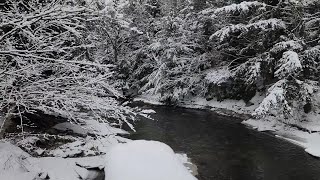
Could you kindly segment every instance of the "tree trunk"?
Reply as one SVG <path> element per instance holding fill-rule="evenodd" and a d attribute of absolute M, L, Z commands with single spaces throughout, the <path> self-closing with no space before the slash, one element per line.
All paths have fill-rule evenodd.
<path fill-rule="evenodd" d="M 0 114 L 0 139 L 3 139 L 5 135 L 5 133 L 9 126 L 12 125 L 13 121 L 12 123 L 13 116 L 12 114 L 13 110 L 13 109 L 9 111 L 10 112 L 6 114 L 8 115 L 5 115 L 1 113 Z"/>

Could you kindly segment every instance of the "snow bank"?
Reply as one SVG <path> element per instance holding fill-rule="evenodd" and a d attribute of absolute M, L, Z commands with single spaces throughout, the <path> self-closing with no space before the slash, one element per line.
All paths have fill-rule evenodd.
<path fill-rule="evenodd" d="M 320 111 L 308 113 L 304 118 L 307 120 L 301 121 L 297 121 L 295 125 L 305 129 L 310 132 L 305 132 L 289 126 L 280 121 L 276 118 L 272 118 L 272 116 L 268 116 L 262 119 L 249 119 L 241 123 L 250 126 L 259 131 L 272 131 L 278 137 L 305 148 L 305 151 L 315 157 L 320 157 L 320 124 L 319 119 L 320 115 Z M 268 105 L 267 100 L 269 99 L 271 103 L 276 101 L 273 99 L 278 99 L 278 95 L 274 94 L 268 97 L 262 96 L 256 94 L 250 101 L 251 103 L 249 107 L 244 101 L 230 100 L 225 100 L 221 102 L 215 99 L 208 101 L 203 98 L 197 98 L 197 97 L 181 102 L 180 102 L 179 106 L 183 107 L 201 109 L 207 109 L 209 108 L 214 111 L 219 113 L 234 116 L 238 116 L 242 114 L 247 115 L 254 113 L 261 113 L 261 107 L 264 106 L 268 109 L 267 107 Z M 150 96 L 141 96 L 135 100 L 153 104 L 159 104 L 156 98 Z M 313 95 L 318 98 L 317 102 L 320 102 L 320 94 Z M 320 103 L 314 108 L 319 109 Z M 152 97 L 152 100 L 148 100 L 148 97 Z"/>
<path fill-rule="evenodd" d="M 74 142 L 64 144 L 55 149 L 48 152 L 48 154 L 53 156 L 56 157 L 78 157 L 79 155 L 84 156 L 93 156 L 101 154 L 107 153 L 113 145 L 117 144 L 120 142 L 128 142 L 131 140 L 117 136 L 113 135 L 109 135 L 106 137 L 94 137 L 88 136 L 85 138 L 79 138 Z"/>
<path fill-rule="evenodd" d="M 30 165 L 28 161 L 26 159 L 30 157 L 30 155 L 26 153 L 19 148 L 9 143 L 4 143 L 0 142 L 0 179 L 3 180 L 13 180 L 24 179 L 29 180 L 27 179 L 32 179 L 36 176 L 36 172 L 30 172 Z"/>
<path fill-rule="evenodd" d="M 196 180 L 196 178 L 189 173 L 187 169 L 176 156 L 171 148 L 165 144 L 160 142 L 152 141 L 137 140 L 139 141 L 133 141 L 129 143 L 123 144 L 119 144 L 113 147 L 110 151 L 107 157 L 107 161 L 108 163 L 105 170 L 106 174 L 106 180 Z"/>
<path fill-rule="evenodd" d="M 153 114 L 157 112 L 152 109 L 145 109 L 141 111 L 141 113 L 146 114 Z"/>
<path fill-rule="evenodd" d="M 0 180 L 30 180 L 39 179 L 62 180 L 74 180 L 85 179 L 90 180 L 87 178 L 91 173 L 85 168 L 98 168 L 102 169 L 105 162 L 101 156 L 90 157 L 80 158 L 60 158 L 54 157 L 36 158 L 32 157 L 28 154 L 18 147 L 6 142 L 0 142 Z"/>
<path fill-rule="evenodd" d="M 138 114 L 148 119 L 153 120 L 153 119 L 150 115 L 150 114 L 154 114 L 157 112 L 151 109 L 146 109 L 144 110 L 143 110 Z"/>
<path fill-rule="evenodd" d="M 313 156 L 318 157 L 320 157 L 320 135 L 318 132 L 314 133 L 309 132 L 305 132 L 292 127 L 289 127 L 275 119 L 271 119 L 259 120 L 250 119 L 245 121 L 242 123 L 251 126 L 259 131 L 273 131 L 276 135 L 276 137 L 281 138 L 295 144 L 304 148 L 306 152 Z"/>
<path fill-rule="evenodd" d="M 156 95 L 144 94 L 146 95 L 142 95 L 135 98 L 134 99 L 133 101 L 137 102 L 140 101 L 148 104 L 159 105 L 164 105 L 164 103 L 161 103 L 160 100 L 161 97 L 160 94 Z"/>
<path fill-rule="evenodd" d="M 195 97 L 188 100 L 184 100 L 179 102 L 178 106 L 187 108 L 198 109 L 206 109 L 210 108 L 211 110 L 216 112 L 220 114 L 231 115 L 235 115 L 235 113 L 245 115 L 250 115 L 259 105 L 265 97 L 260 95 L 258 93 L 249 101 L 252 103 L 249 107 L 243 100 L 231 100 L 227 99 L 223 101 L 219 101 L 215 98 L 209 101 L 208 102 L 205 98 Z M 138 97 L 133 100 L 136 101 L 140 101 L 148 104 L 159 105 L 163 105 L 160 101 L 159 95 L 151 96 L 144 95 Z"/>
<path fill-rule="evenodd" d="M 198 167 L 193 163 L 192 163 L 191 159 L 186 155 L 188 154 L 178 153 L 177 152 L 176 156 L 181 163 L 185 166 L 192 175 L 197 176 L 198 174 Z"/>

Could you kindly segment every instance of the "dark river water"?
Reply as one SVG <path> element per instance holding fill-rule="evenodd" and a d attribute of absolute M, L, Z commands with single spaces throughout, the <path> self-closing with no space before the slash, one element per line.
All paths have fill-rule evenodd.
<path fill-rule="evenodd" d="M 198 167 L 199 175 L 199 180 L 320 180 L 320 160 L 312 157 L 305 153 L 303 149 L 299 147 L 277 138 L 268 133 L 262 133 L 248 128 L 241 124 L 239 119 L 221 116 L 209 111 L 159 106 L 152 106 L 146 105 L 142 108 L 149 108 L 154 109 L 157 113 L 152 115 L 154 121 L 145 119 L 137 122 L 136 126 L 137 132 L 130 136 L 131 139 L 140 139 L 155 140 L 163 142 L 169 145 L 177 152 L 182 152 L 187 154 Z"/>

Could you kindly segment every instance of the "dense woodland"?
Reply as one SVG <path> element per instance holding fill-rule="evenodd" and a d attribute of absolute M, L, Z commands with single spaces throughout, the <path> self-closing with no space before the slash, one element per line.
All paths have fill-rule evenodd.
<path fill-rule="evenodd" d="M 134 109 L 126 106 L 122 103 L 139 95 L 159 95 L 161 101 L 170 105 L 176 105 L 183 100 L 195 97 L 201 97 L 208 100 L 215 99 L 222 102 L 226 99 L 244 100 L 249 106 L 252 97 L 257 96 L 266 97 L 252 115 L 257 118 L 273 116 L 288 124 L 306 120 L 309 113 L 316 113 L 319 109 L 320 101 L 316 94 L 319 86 L 320 40 L 320 1 L 316 0 L 264 0 L 258 1 L 222 0 L 107 0 L 0 0 L 0 108 L 2 116 L 6 119 L 0 128 L 4 130 L 11 119 L 17 119 L 23 126 L 24 120 L 32 120 L 32 114 L 42 114 L 65 118 L 72 122 L 81 123 L 87 120 L 105 121 L 115 126 L 129 125 L 132 129 L 131 121 L 136 113 Z"/>

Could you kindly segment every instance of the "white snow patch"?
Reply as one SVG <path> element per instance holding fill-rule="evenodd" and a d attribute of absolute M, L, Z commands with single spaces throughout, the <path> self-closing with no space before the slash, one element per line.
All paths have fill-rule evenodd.
<path fill-rule="evenodd" d="M 160 97 L 162 97 L 158 94 L 159 95 L 154 95 L 144 94 L 146 95 L 142 95 L 135 98 L 134 99 L 133 101 L 137 102 L 140 101 L 148 104 L 159 105 L 163 105 L 165 104 L 160 102 Z"/>
<path fill-rule="evenodd" d="M 255 1 L 249 2 L 245 1 L 238 4 L 233 4 L 219 8 L 217 8 L 214 12 L 215 14 L 222 13 L 227 13 L 242 12 L 246 13 L 248 12 L 250 8 L 255 7 L 265 7 L 266 5 L 265 3 L 257 2 L 259 1 Z"/>
<path fill-rule="evenodd" d="M 296 3 L 296 4 L 300 4 L 300 3 L 305 6 L 309 5 L 318 1 L 319 0 L 289 0 L 289 2 Z"/>
<path fill-rule="evenodd" d="M 154 114 L 157 112 L 152 109 L 145 109 L 141 111 L 141 113 L 146 114 Z"/>
<path fill-rule="evenodd" d="M 26 153 L 19 148 L 9 143 L 4 143 L 0 142 L 0 179 L 11 179 L 19 177 L 23 177 L 23 175 L 29 176 L 33 176 L 34 178 L 35 173 L 31 173 L 29 172 L 29 168 L 30 164 L 26 159 L 30 157 L 30 155 Z M 12 175 L 12 177 L 9 176 Z"/>
<path fill-rule="evenodd" d="M 198 175 L 198 170 L 196 165 L 192 163 L 190 158 L 186 155 L 188 154 L 178 153 L 176 155 L 179 161 L 188 169 L 191 174 L 195 176 Z"/>
<path fill-rule="evenodd" d="M 117 144 L 120 142 L 128 142 L 131 140 L 123 138 L 122 138 L 118 136 L 110 135 L 109 136 L 104 138 L 100 137 L 91 137 L 89 136 L 84 139 L 78 139 L 77 141 L 70 143 L 65 144 L 49 152 L 49 154 L 54 156 L 57 157 L 74 157 L 80 154 L 84 156 L 91 156 L 98 155 L 103 153 L 107 153 L 113 145 Z"/>
<path fill-rule="evenodd" d="M 286 41 L 280 42 L 274 45 L 270 51 L 274 53 L 278 53 L 284 50 L 294 50 L 299 51 L 303 50 L 303 45 L 302 47 L 303 42 L 299 41 L 289 40 L 291 41 Z"/>
<path fill-rule="evenodd" d="M 302 66 L 297 53 L 293 51 L 288 51 L 283 53 L 283 57 L 280 59 L 277 71 L 275 72 L 275 76 L 278 77 L 284 77 L 291 73 L 293 73 L 297 71 L 302 69 Z"/>
<path fill-rule="evenodd" d="M 7 180 L 16 180 L 20 179 L 27 180 L 32 180 L 40 178 L 44 179 L 48 176 L 52 180 L 79 180 L 79 176 L 80 177 L 85 180 L 88 175 L 89 177 L 89 171 L 82 167 L 97 167 L 101 169 L 105 165 L 104 159 L 100 156 L 81 158 L 71 158 L 67 159 L 54 157 L 38 158 L 32 157 L 18 147 L 6 142 L 0 142 L 0 179 Z"/>
<path fill-rule="evenodd" d="M 210 83 L 219 84 L 222 82 L 226 81 L 231 75 L 231 74 L 227 67 L 225 67 L 227 66 L 223 67 L 219 69 L 213 69 L 208 71 L 206 77 L 204 78 L 210 82 Z"/>
<path fill-rule="evenodd" d="M 88 133 L 93 134 L 105 136 L 104 135 L 124 134 L 128 134 L 129 133 L 121 129 L 112 127 L 108 123 L 104 123 L 93 120 L 89 120 L 84 123 L 87 123 L 83 125 L 77 124 L 73 124 L 69 122 L 66 122 L 55 125 L 53 128 L 59 130 L 63 131 L 70 130 L 77 134 L 87 135 Z"/>
<path fill-rule="evenodd" d="M 107 157 L 107 161 L 108 163 L 105 170 L 106 172 L 106 180 L 196 180 L 196 178 L 190 174 L 186 167 L 181 163 L 171 148 L 167 145 L 160 142 L 139 140 L 137 141 L 133 141 L 129 143 L 123 144 L 119 144 L 113 147 L 110 151 Z"/>
<path fill-rule="evenodd" d="M 250 126 L 259 131 L 273 131 L 279 137 L 305 148 L 305 151 L 313 156 L 320 157 L 320 133 L 316 132 L 312 133 L 312 131 L 320 131 L 320 111 L 310 112 L 311 113 L 306 114 L 305 119 L 300 121 L 295 122 L 297 126 L 304 128 L 311 132 L 304 132 L 295 128 L 289 126 L 280 121 L 279 122 L 279 117 L 266 116 L 262 119 L 249 119 L 241 123 Z M 283 108 L 283 103 L 281 102 L 283 94 L 282 85 L 285 81 L 279 81 L 269 88 L 269 93 L 267 98 L 263 95 L 259 95 L 258 93 L 250 100 L 251 104 L 247 105 L 244 101 L 231 100 L 217 101 L 217 99 L 213 99 L 209 101 L 203 98 L 196 97 L 191 99 L 180 102 L 179 106 L 190 108 L 203 109 L 211 108 L 211 110 L 218 112 L 222 109 L 224 111 L 225 110 L 234 112 L 238 114 L 251 114 L 254 112 L 261 115 L 270 113 L 270 105 L 273 103 L 278 103 L 282 104 L 282 105 L 278 106 Z M 160 104 L 158 98 L 153 97 L 159 97 L 159 95 L 156 96 L 141 96 L 135 99 L 135 100 L 158 105 Z M 316 103 L 314 109 L 319 109 L 320 105 L 320 92 L 313 95 L 317 98 L 314 102 L 319 102 L 317 105 Z M 313 93 L 313 88 L 307 86 L 308 92 Z"/>
<path fill-rule="evenodd" d="M 316 157 L 320 157 L 320 133 L 318 132 L 314 133 L 301 131 L 302 130 L 298 130 L 295 128 L 289 127 L 282 123 L 281 123 L 274 118 L 273 120 L 267 119 L 261 120 L 263 119 L 254 120 L 256 119 L 250 119 L 243 122 L 245 124 L 251 126 L 260 131 L 264 131 L 269 130 L 274 131 L 277 137 L 284 139 L 290 142 L 300 146 L 304 148 L 306 152 Z"/>
<path fill-rule="evenodd" d="M 286 82 L 286 80 L 281 80 L 277 82 L 272 86 L 268 89 L 268 93 L 266 98 L 263 99 L 263 100 L 257 109 L 256 108 L 252 116 L 256 116 L 260 117 L 265 116 L 273 110 L 274 108 L 279 109 L 282 107 L 288 109 L 286 110 L 291 110 L 290 105 L 289 107 L 288 103 L 285 98 L 285 93 L 286 93 L 283 87 Z"/>
<path fill-rule="evenodd" d="M 251 114 L 259 105 L 265 97 L 257 93 L 250 101 L 252 104 L 248 106 L 243 100 L 233 100 L 227 99 L 222 101 L 218 101 L 216 98 L 212 98 L 214 99 L 208 101 L 204 98 L 196 97 L 194 97 L 190 99 L 181 101 L 178 105 L 182 107 L 190 108 L 195 109 L 206 109 L 211 108 L 212 111 L 215 111 L 221 113 L 220 110 L 225 110 L 240 114 Z M 145 96 L 140 96 L 134 99 L 134 101 L 139 101 L 144 102 L 149 104 L 160 105 L 164 105 L 157 99 L 152 98 L 154 97 L 158 97 L 161 95 L 151 96 L 147 96 L 143 95 Z"/>
<path fill-rule="evenodd" d="M 231 25 L 223 28 L 217 31 L 212 35 L 211 34 L 210 39 L 212 39 L 215 37 L 219 38 L 221 43 L 223 41 L 230 36 L 231 33 L 238 32 L 248 32 L 251 30 L 256 30 L 265 31 L 263 32 L 280 29 L 284 29 L 287 27 L 286 26 L 283 20 L 275 18 L 271 18 L 273 19 L 261 20 L 253 23 L 247 24 L 241 24 Z"/>
<path fill-rule="evenodd" d="M 153 120 L 153 118 L 151 118 L 150 114 L 155 114 L 156 112 L 154 110 L 150 109 L 146 109 L 141 111 L 140 111 L 139 115 L 140 115 L 146 118 Z"/>
<path fill-rule="evenodd" d="M 140 35 L 143 34 L 145 34 L 136 27 L 133 27 L 129 29 L 134 32 L 135 32 Z"/>
<path fill-rule="evenodd" d="M 248 105 L 242 100 L 232 100 L 228 99 L 221 101 L 219 101 L 215 98 L 209 101 L 203 98 L 192 98 L 191 100 L 182 102 L 181 106 L 189 108 L 196 108 L 200 109 L 211 108 L 211 110 L 216 111 L 225 110 L 240 114 L 251 114 L 254 110 L 254 109 L 258 107 L 262 100 L 263 100 L 264 96 L 262 96 L 257 93 L 250 101 L 253 104 Z"/>

